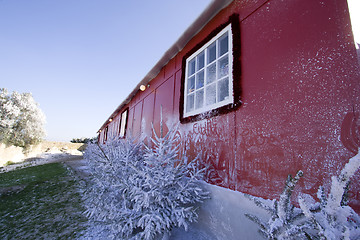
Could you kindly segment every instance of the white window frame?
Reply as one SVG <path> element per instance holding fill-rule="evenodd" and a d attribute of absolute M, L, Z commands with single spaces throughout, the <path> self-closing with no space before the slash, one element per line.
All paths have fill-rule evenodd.
<path fill-rule="evenodd" d="M 126 131 L 127 115 L 128 110 L 125 110 L 121 115 L 120 126 L 119 133 L 119 137 L 121 138 L 125 137 Z"/>
<path fill-rule="evenodd" d="M 354 40 L 355 46 L 357 50 L 359 50 L 360 44 L 360 17 L 358 13 L 359 7 L 360 9 L 360 4 L 358 0 L 347 0 L 348 4 L 348 8 L 350 16 L 351 26 L 352 24 L 352 29 Z"/>
<path fill-rule="evenodd" d="M 230 104 L 234 103 L 233 88 L 233 50 L 232 52 L 233 44 L 231 24 L 227 26 L 208 42 L 203 46 L 186 59 L 185 75 L 184 92 L 182 93 L 184 97 L 183 113 L 183 117 L 188 117 L 204 113 L 221 107 Z M 203 107 L 199 108 L 195 108 L 191 111 L 187 111 L 187 106 L 188 96 L 192 94 L 194 97 L 194 105 L 196 101 L 195 97 L 195 92 L 202 89 L 202 88 L 204 92 L 203 101 Z M 204 71 L 204 80 L 203 87 L 193 90 L 194 93 L 188 93 L 188 83 L 190 78 L 191 78 L 202 71 Z M 228 85 L 229 97 L 218 103 L 218 83 L 222 80 L 228 78 Z M 189 70 L 189 63 L 198 56 L 198 55 L 204 51 L 204 67 L 200 69 L 197 69 L 197 65 L 195 65 L 195 73 L 189 76 L 188 72 Z M 206 97 L 207 91 L 205 87 L 212 84 L 216 84 L 216 102 L 207 106 L 206 101 Z M 218 75 L 219 71 L 218 62 L 223 59 L 226 54 L 228 55 L 228 74 L 219 78 Z M 219 57 L 219 39 L 226 33 L 228 33 L 228 52 Z M 209 84 L 206 83 L 207 79 L 207 66 L 213 65 L 214 61 L 216 64 L 216 77 L 214 81 Z M 209 63 L 207 61 L 207 55 L 208 53 L 207 48 L 214 43 L 216 43 L 216 56 L 215 60 Z M 195 83 L 196 85 L 196 78 Z"/>

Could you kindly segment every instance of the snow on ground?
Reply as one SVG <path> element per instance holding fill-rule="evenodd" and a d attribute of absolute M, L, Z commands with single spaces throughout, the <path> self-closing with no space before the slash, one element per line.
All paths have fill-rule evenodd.
<path fill-rule="evenodd" d="M 264 239 L 258 232 L 258 226 L 252 221 L 245 217 L 244 213 L 250 213 L 268 220 L 269 216 L 268 213 L 264 210 L 256 206 L 254 202 L 245 197 L 243 193 L 230 190 L 225 188 L 203 183 L 205 187 L 211 194 L 211 199 L 204 202 L 200 207 L 198 222 L 190 225 L 188 232 L 187 232 L 182 228 L 173 230 L 171 235 L 170 240 L 222 240 L 224 239 L 231 240 L 245 239 L 250 240 Z M 259 198 L 259 200 L 270 205 L 272 201 Z"/>

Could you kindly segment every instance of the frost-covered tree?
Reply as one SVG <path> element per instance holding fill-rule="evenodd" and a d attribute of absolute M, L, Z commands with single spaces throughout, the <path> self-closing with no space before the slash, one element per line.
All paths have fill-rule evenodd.
<path fill-rule="evenodd" d="M 25 147 L 29 145 L 39 143 L 45 136 L 45 128 L 44 130 L 45 122 L 45 116 L 39 107 L 39 105 L 34 99 L 31 93 L 21 93 L 13 92 L 11 99 L 15 105 L 20 109 L 20 113 L 16 119 L 15 123 L 13 126 L 12 142 L 18 146 Z"/>
<path fill-rule="evenodd" d="M 87 209 L 86 213 L 93 224 L 93 228 L 88 234 L 95 238 L 105 236 L 115 239 L 120 238 L 126 238 L 131 236 L 135 226 L 131 220 L 134 216 L 128 217 L 134 213 L 131 201 L 130 192 L 132 186 L 136 184 L 139 180 L 140 173 L 144 172 L 144 165 L 143 152 L 141 148 L 141 143 L 137 143 L 132 140 L 125 140 L 120 139 L 116 140 L 109 140 L 106 144 L 101 146 L 91 142 L 86 149 L 84 156 L 90 169 L 91 176 L 91 180 L 84 197 Z"/>
<path fill-rule="evenodd" d="M 300 169 L 297 173 L 293 179 L 291 175 L 289 175 L 286 181 L 284 190 L 280 196 L 279 200 L 273 200 L 273 206 L 269 206 L 265 204 L 261 201 L 253 197 L 248 195 L 248 197 L 254 201 L 256 205 L 264 209 L 270 213 L 271 217 L 267 222 L 263 221 L 259 218 L 251 214 L 245 214 L 246 217 L 258 224 L 260 228 L 259 231 L 265 238 L 270 239 L 300 239 L 305 236 L 303 231 L 305 226 L 296 223 L 303 215 L 301 210 L 294 207 L 291 203 L 291 197 L 296 184 L 300 178 L 304 174 Z"/>
<path fill-rule="evenodd" d="M 189 223 L 197 219 L 196 204 L 208 198 L 209 193 L 202 188 L 198 180 L 202 178 L 203 171 L 195 168 L 194 161 L 186 163 L 178 159 L 177 128 L 172 128 L 164 135 L 162 124 L 160 136 L 154 131 L 153 147 L 149 147 L 140 142 L 136 142 L 132 140 L 117 139 L 112 141 L 108 141 L 105 145 L 90 144 L 86 149 L 85 156 L 90 166 L 93 177 L 89 190 L 85 195 L 88 216 L 93 223 L 97 225 L 96 230 L 88 234 L 99 237 L 105 234 L 110 238 L 119 239 L 152 239 L 163 234 L 168 234 L 172 228 L 183 226 L 186 230 Z"/>
<path fill-rule="evenodd" d="M 333 176 L 331 184 L 330 192 L 326 195 L 324 188 L 320 186 L 317 196 L 320 201 L 317 202 L 309 195 L 304 194 L 298 198 L 300 209 L 293 207 L 290 202 L 290 197 L 298 178 L 299 171 L 295 178 L 288 178 L 285 189 L 280 197 L 279 204 L 275 199 L 273 207 L 270 207 L 253 197 L 249 197 L 260 207 L 265 209 L 271 213 L 271 218 L 268 222 L 264 222 L 256 216 L 249 214 L 245 215 L 260 226 L 260 231 L 266 239 L 301 239 L 324 240 L 338 240 L 336 239 L 351 240 L 360 239 L 360 217 L 351 207 L 347 205 L 347 192 L 351 178 L 360 166 L 360 152 L 350 159 L 338 176 Z"/>
<path fill-rule="evenodd" d="M 4 142 L 4 143 L 8 142 L 9 139 L 13 130 L 13 128 L 12 128 L 15 123 L 16 119 L 20 113 L 20 109 L 15 105 L 11 99 L 11 97 L 8 92 L 6 88 L 0 88 L 0 142 Z"/>
<path fill-rule="evenodd" d="M 0 91 L 0 135 L 1 133 L 0 141 L 7 144 L 23 147 L 38 143 L 45 137 L 45 116 L 39 107 L 38 103 L 33 98 L 31 93 L 21 93 L 13 92 L 10 96 L 6 89 L 2 88 Z"/>
<path fill-rule="evenodd" d="M 313 204 L 306 202 L 300 195 L 299 200 L 299 204 L 306 217 L 306 221 L 309 231 L 305 231 L 309 239 L 322 239 L 331 240 L 342 239 L 347 240 L 354 239 L 360 239 L 360 217 L 351 207 L 347 205 L 347 192 L 351 178 L 360 166 L 360 151 L 353 157 L 349 161 L 344 167 L 338 177 L 333 175 L 331 185 L 330 191 L 327 196 L 323 187 L 320 187 L 317 196 L 320 201 Z"/>
<path fill-rule="evenodd" d="M 178 159 L 178 154 L 179 150 L 176 144 L 178 137 L 177 133 L 178 127 L 174 127 L 169 130 L 167 134 L 164 134 L 163 125 L 161 122 L 160 127 L 160 135 L 156 134 L 155 130 L 153 129 L 154 138 L 152 139 L 153 147 L 146 147 L 145 160 L 149 170 L 142 190 L 134 192 L 134 196 L 138 197 L 144 201 L 139 203 L 144 214 L 141 220 L 141 227 L 144 231 L 139 235 L 143 239 L 152 239 L 157 233 L 164 232 L 170 232 L 173 227 L 184 227 L 186 231 L 189 223 L 197 220 L 196 203 L 201 202 L 209 197 L 209 193 L 200 187 L 198 180 L 203 178 L 204 169 L 197 169 L 196 159 L 187 163 Z M 163 222 L 156 220 L 159 216 L 163 219 Z"/>

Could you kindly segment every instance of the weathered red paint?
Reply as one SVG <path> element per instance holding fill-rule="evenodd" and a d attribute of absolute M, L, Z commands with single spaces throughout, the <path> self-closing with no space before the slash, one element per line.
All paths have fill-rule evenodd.
<path fill-rule="evenodd" d="M 217 27 L 228 20 L 230 15 L 239 14 L 241 33 L 241 92 L 242 106 L 232 112 L 203 120 L 180 125 L 181 146 L 191 158 L 203 151 L 204 161 L 212 166 L 208 174 L 208 181 L 214 184 L 265 198 L 277 198 L 282 190 L 287 174 L 295 174 L 298 169 L 304 170 L 304 176 L 295 190 L 315 195 L 319 185 L 329 186 L 331 176 L 337 174 L 348 160 L 360 146 L 360 126 L 359 122 L 360 104 L 360 72 L 352 36 L 346 0 L 336 0 L 320 1 L 315 0 L 271 1 L 259 0 L 247 1 L 235 0 L 211 19 L 161 71 L 150 83 L 149 87 L 143 92 L 139 91 L 123 109 L 129 107 L 127 131 L 138 137 L 141 133 L 152 136 L 151 122 L 159 133 L 161 107 L 165 122 L 179 122 L 179 117 L 182 58 Z M 351 184 L 350 190 L 351 204 L 359 213 L 360 207 L 360 174 L 358 170 Z M 112 121 L 109 126 L 120 123 Z"/>

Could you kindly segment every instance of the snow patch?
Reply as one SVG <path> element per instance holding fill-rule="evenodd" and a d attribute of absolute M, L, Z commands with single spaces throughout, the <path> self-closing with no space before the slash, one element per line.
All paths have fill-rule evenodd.
<path fill-rule="evenodd" d="M 188 233 L 179 229 L 174 230 L 171 235 L 174 240 L 186 239 L 193 240 L 197 239 L 220 240 L 226 239 L 231 240 L 245 239 L 249 240 L 262 238 L 258 231 L 258 226 L 244 216 L 245 213 L 250 213 L 261 217 L 265 219 L 269 217 L 269 214 L 264 210 L 257 207 L 254 202 L 249 199 L 243 193 L 235 191 L 203 182 L 204 188 L 211 193 L 211 199 L 207 200 L 200 206 L 198 222 L 190 225 Z M 267 205 L 271 205 L 273 201 L 260 198 L 255 198 Z"/>

